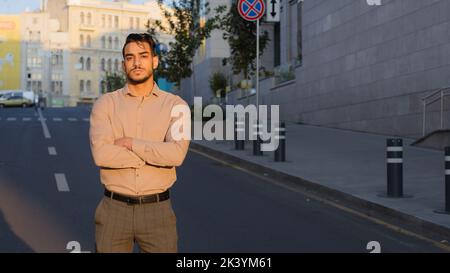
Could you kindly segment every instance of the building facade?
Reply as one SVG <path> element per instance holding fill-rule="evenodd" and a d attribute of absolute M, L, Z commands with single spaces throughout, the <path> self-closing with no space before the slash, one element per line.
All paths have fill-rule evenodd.
<path fill-rule="evenodd" d="M 20 85 L 22 89 L 31 90 L 46 97 L 50 105 L 57 106 L 75 106 L 79 103 L 91 102 L 106 90 L 107 86 L 105 80 L 106 74 L 122 74 L 122 48 L 128 34 L 136 32 L 147 32 L 146 24 L 151 20 L 163 20 L 161 11 L 156 0 L 140 5 L 118 0 L 111 2 L 99 0 L 43 0 L 40 11 L 24 12 L 20 17 L 20 26 L 21 56 L 22 60 Z M 158 40 L 162 43 L 167 45 L 172 38 L 166 34 L 160 34 Z"/>
<path fill-rule="evenodd" d="M 404 136 L 416 138 L 426 132 L 440 128 L 440 100 L 427 106 L 424 131 L 422 98 L 436 90 L 450 86 L 450 2 L 446 0 L 381 0 L 379 5 L 372 5 L 366 0 L 290 0 L 282 0 L 281 5 L 281 22 L 271 25 L 271 44 L 262 58 L 272 59 L 274 76 L 261 79 L 260 86 L 260 104 L 279 104 L 282 119 L 307 124 L 383 134 Z M 255 103 L 255 94 L 242 96 L 242 92 L 235 90 L 228 94 L 229 103 L 243 104 Z M 444 98 L 443 105 L 444 119 L 442 123 L 444 128 L 450 128 L 448 105 Z M 270 62 L 266 62 L 266 67 L 270 67 Z"/>

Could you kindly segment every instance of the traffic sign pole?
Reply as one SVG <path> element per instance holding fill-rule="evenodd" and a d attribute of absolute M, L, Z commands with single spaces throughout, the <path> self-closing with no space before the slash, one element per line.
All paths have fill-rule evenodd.
<path fill-rule="evenodd" d="M 260 139 L 259 132 L 260 134 L 259 123 L 259 65 L 259 38 L 260 28 L 259 24 L 260 18 L 264 15 L 265 11 L 265 4 L 264 0 L 239 0 L 237 5 L 238 11 L 242 18 L 248 21 L 256 21 L 256 99 L 257 117 L 255 127 L 256 125 L 256 141 L 254 141 L 254 155 L 262 155 L 262 151 L 260 149 Z"/>
<path fill-rule="evenodd" d="M 256 22 L 256 64 L 256 104 L 258 116 L 258 120 L 259 118 L 259 36 L 260 32 L 259 25 L 259 18 Z"/>

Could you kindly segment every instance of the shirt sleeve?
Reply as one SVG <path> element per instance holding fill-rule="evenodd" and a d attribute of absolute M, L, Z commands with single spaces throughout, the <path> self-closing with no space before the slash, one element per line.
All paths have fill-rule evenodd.
<path fill-rule="evenodd" d="M 190 141 L 191 123 L 191 116 L 189 106 L 181 98 L 177 97 L 178 98 L 172 107 L 172 114 L 175 113 L 171 118 L 169 126 L 164 141 L 148 141 L 140 139 L 133 139 L 132 150 L 136 154 L 148 164 L 164 167 L 180 166 L 183 162 L 187 153 Z"/>
<path fill-rule="evenodd" d="M 111 98 L 104 94 L 94 105 L 90 117 L 90 128 L 89 133 L 91 150 L 95 164 L 100 167 L 113 168 L 140 168 L 145 165 L 144 161 L 131 151 L 126 148 L 114 144 L 115 141 L 113 131 L 112 124 L 108 114 L 108 108 Z"/>

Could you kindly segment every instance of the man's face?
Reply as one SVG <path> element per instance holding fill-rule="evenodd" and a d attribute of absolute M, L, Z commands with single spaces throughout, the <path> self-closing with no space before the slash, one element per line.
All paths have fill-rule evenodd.
<path fill-rule="evenodd" d="M 149 44 L 146 42 L 131 42 L 125 46 L 124 54 L 123 69 L 126 74 L 128 82 L 132 84 L 138 84 L 143 83 L 150 79 L 153 79 L 153 70 L 157 68 L 158 64 L 158 60 L 157 56 L 152 56 L 151 50 Z"/>

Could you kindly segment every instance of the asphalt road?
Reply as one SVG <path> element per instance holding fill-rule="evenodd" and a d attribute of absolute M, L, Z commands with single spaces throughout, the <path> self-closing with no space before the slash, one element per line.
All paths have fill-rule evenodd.
<path fill-rule="evenodd" d="M 393 230 L 310 198 L 299 192 L 292 191 L 194 152 L 190 151 L 182 167 L 177 169 L 178 180 L 172 190 L 172 200 L 177 219 L 180 252 L 360 252 L 370 252 L 365 248 L 369 242 L 376 241 L 381 245 L 381 252 L 442 252 L 443 250 L 428 242 Z M 82 251 L 94 251 L 94 211 L 103 194 L 97 168 L 94 164 L 90 152 L 88 136 L 89 124 L 89 107 L 43 109 L 42 113 L 50 135 L 46 139 L 38 113 L 33 109 L 10 108 L 0 109 L 0 252 L 69 252 L 67 246 L 70 241 L 78 242 Z"/>

